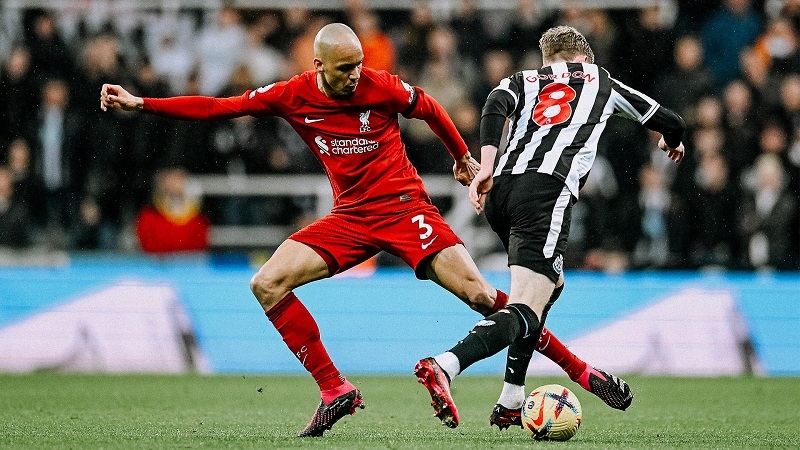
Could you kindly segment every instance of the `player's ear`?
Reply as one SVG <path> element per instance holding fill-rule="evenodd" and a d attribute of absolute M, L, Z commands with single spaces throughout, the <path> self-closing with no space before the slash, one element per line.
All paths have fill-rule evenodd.
<path fill-rule="evenodd" d="M 313 63 L 316 71 L 320 73 L 323 72 L 323 65 L 322 61 L 318 58 L 314 58 Z"/>
<path fill-rule="evenodd" d="M 590 62 L 587 60 L 589 59 L 587 55 L 583 54 L 580 54 L 575 57 L 573 62 L 582 63 Z"/>

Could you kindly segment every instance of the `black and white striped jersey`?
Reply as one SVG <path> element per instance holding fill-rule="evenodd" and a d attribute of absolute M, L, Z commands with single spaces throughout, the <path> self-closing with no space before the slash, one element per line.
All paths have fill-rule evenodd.
<path fill-rule="evenodd" d="M 494 176 L 523 173 L 533 171 L 550 174 L 564 181 L 571 193 L 576 197 L 595 160 L 599 138 L 611 114 L 617 114 L 643 124 L 654 115 L 660 106 L 656 101 L 644 94 L 612 78 L 606 70 L 594 64 L 559 62 L 541 69 L 520 71 L 502 80 L 493 92 L 500 90 L 513 96 L 513 102 L 507 101 L 505 115 L 510 119 L 507 139 L 508 145 L 497 166 Z"/>

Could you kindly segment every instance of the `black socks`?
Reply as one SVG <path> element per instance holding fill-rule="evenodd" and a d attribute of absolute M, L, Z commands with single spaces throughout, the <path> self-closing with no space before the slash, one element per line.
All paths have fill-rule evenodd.
<path fill-rule="evenodd" d="M 536 347 L 548 313 L 551 307 L 559 297 L 564 288 L 564 284 L 555 288 L 543 312 L 539 326 L 535 332 L 519 338 L 510 344 L 507 357 L 506 368 L 504 379 L 507 383 L 519 386 L 524 386 L 528 367 Z"/>
<path fill-rule="evenodd" d="M 450 350 L 458 359 L 461 372 L 472 364 L 495 354 L 519 338 L 540 331 L 540 322 L 535 313 L 526 304 L 514 303 L 478 322 L 466 337 Z M 538 333 L 535 337 L 538 341 Z"/>

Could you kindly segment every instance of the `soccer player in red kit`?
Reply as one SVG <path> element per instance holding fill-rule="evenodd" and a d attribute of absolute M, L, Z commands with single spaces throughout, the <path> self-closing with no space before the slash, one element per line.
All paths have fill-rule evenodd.
<path fill-rule="evenodd" d="M 482 276 L 460 240 L 432 204 L 400 138 L 398 115 L 425 120 L 455 159 L 454 176 L 467 186 L 479 169 L 448 115 L 434 99 L 391 74 L 362 67 L 363 52 L 358 38 L 346 25 L 334 23 L 321 28 L 314 43 L 316 69 L 235 97 L 221 98 L 190 96 L 157 99 L 136 97 L 117 85 L 104 84 L 101 91 L 101 109 L 137 110 L 172 118 L 202 120 L 271 115 L 285 118 L 313 151 L 330 179 L 335 204 L 329 214 L 290 236 L 252 278 L 251 289 L 286 344 L 315 379 L 321 392 L 321 401 L 316 413 L 298 436 L 320 436 L 344 416 L 364 407 L 361 392 L 343 377 L 333 363 L 321 341 L 317 323 L 292 290 L 307 283 L 340 273 L 374 256 L 382 250 L 398 256 L 414 269 L 418 278 L 433 280 L 485 316 L 505 307 L 507 296 L 493 288 Z M 562 346 L 554 351 L 551 343 L 549 357 L 564 367 L 586 365 Z"/>

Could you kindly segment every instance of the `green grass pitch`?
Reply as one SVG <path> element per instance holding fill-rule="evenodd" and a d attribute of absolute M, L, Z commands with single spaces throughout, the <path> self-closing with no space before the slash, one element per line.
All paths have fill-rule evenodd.
<path fill-rule="evenodd" d="M 220 376 L 80 375 L 38 374 L 30 375 L 0 375 L 0 449 L 112 449 L 219 448 L 244 449 L 302 448 L 381 449 L 443 449 L 568 448 L 572 449 L 715 448 L 800 448 L 800 378 L 679 378 L 627 377 L 637 397 L 627 412 L 614 411 L 564 377 L 530 378 L 528 388 L 552 382 L 563 384 L 575 391 L 583 405 L 583 423 L 577 435 L 568 442 L 533 442 L 520 428 L 501 431 L 488 427 L 488 417 L 501 385 L 501 376 L 460 376 L 452 387 L 463 423 L 456 429 L 443 428 L 433 416 L 426 390 L 411 376 L 352 375 L 347 377 L 362 389 L 368 407 L 343 419 L 322 438 L 296 438 L 297 431 L 304 427 L 319 402 L 315 385 L 308 376 Z"/>

